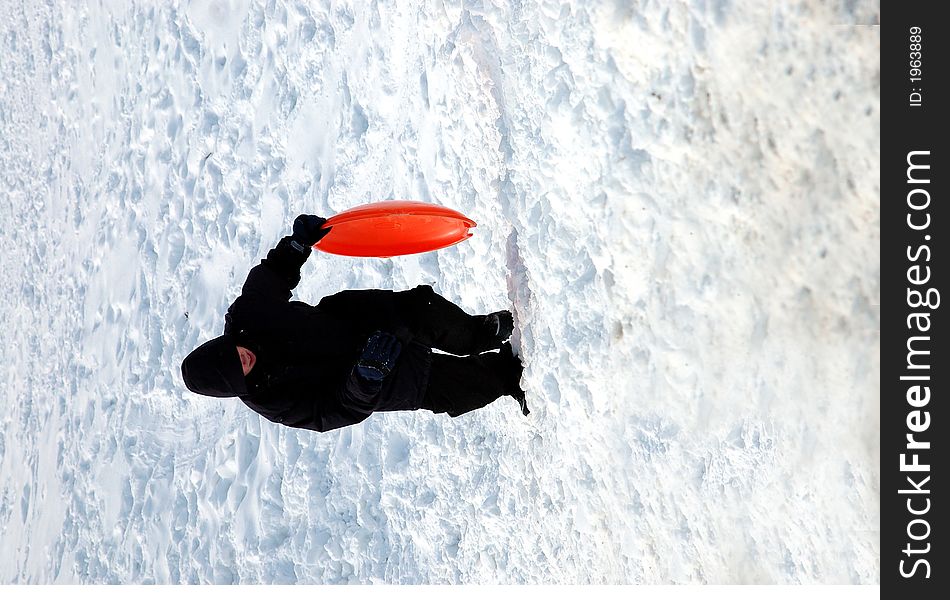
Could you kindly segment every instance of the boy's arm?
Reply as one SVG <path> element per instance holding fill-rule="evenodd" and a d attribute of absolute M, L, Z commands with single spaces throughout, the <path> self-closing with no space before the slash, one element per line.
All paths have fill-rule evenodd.
<path fill-rule="evenodd" d="M 265 297 L 286 302 L 291 298 L 291 292 L 298 284 L 300 280 L 300 269 L 312 252 L 309 247 L 298 248 L 293 245 L 294 241 L 291 235 L 281 239 L 279 243 L 270 251 L 260 264 L 251 269 L 242 289 L 242 295 Z"/>
<path fill-rule="evenodd" d="M 286 302 L 290 299 L 292 290 L 297 286 L 300 280 L 300 269 L 312 252 L 311 247 L 325 236 L 332 228 L 320 229 L 327 220 L 314 215 L 300 215 L 294 220 L 293 235 L 282 238 L 275 247 L 271 249 L 259 265 L 251 269 L 242 289 L 242 294 L 270 298 Z"/>

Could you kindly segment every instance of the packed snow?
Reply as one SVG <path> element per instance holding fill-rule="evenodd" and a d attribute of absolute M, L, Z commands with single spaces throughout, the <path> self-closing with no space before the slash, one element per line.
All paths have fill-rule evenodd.
<path fill-rule="evenodd" d="M 639 1 L 380 0 L 0 1 L 0 330 L 0 466 L 0 583 L 876 583 L 879 578 L 879 6 L 877 2 Z M 425 282 L 473 314 L 512 309 L 532 414 L 525 419 L 511 397 L 457 419 L 424 412 L 376 414 L 357 426 L 323 434 L 272 425 L 235 400 L 202 398 L 185 390 L 178 367 L 187 352 L 223 331 L 223 316 L 246 276 L 301 212 L 328 216 L 362 203 L 390 199 L 420 200 L 456 208 L 479 223 L 471 240 L 438 252 L 388 259 L 356 259 L 313 253 L 294 297 L 312 303 L 343 288 L 409 288 Z"/>

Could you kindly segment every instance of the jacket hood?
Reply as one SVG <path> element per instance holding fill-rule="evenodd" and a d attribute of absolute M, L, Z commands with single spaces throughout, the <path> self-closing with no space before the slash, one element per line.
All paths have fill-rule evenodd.
<path fill-rule="evenodd" d="M 202 395 L 214 397 L 234 397 L 246 394 L 248 390 L 240 358 L 237 351 L 237 342 L 232 336 L 224 335 L 203 344 L 189 354 L 184 360 L 181 366 L 183 380 L 190 391 Z"/>

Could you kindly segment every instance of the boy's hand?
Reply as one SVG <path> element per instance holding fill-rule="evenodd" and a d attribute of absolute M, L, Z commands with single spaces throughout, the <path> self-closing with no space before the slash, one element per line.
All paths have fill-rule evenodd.
<path fill-rule="evenodd" d="M 302 214 L 295 218 L 293 226 L 293 240 L 306 248 L 311 247 L 318 242 L 331 231 L 332 228 L 320 229 L 326 223 L 326 219 L 320 217 L 315 215 L 306 215 Z"/>
<path fill-rule="evenodd" d="M 380 382 L 391 372 L 401 351 L 401 344 L 396 337 L 388 333 L 378 331 L 370 336 L 355 369 L 357 374 L 366 381 Z"/>

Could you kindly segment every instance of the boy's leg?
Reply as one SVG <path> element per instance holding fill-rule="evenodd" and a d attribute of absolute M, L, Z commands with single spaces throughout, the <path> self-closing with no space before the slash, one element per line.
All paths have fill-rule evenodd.
<path fill-rule="evenodd" d="M 428 386 L 424 401 L 424 407 L 436 413 L 445 413 L 455 417 L 486 406 L 501 396 L 515 394 L 521 390 L 518 386 L 522 368 L 519 360 L 507 352 L 503 351 L 496 353 L 487 353 L 470 357 L 461 357 L 438 354 L 433 354 Z"/>
<path fill-rule="evenodd" d="M 511 332 L 510 313 L 497 313 L 502 323 L 490 316 L 472 316 L 453 303 L 433 291 L 426 306 L 422 308 L 418 325 L 415 332 L 416 341 L 443 351 L 462 356 L 478 354 L 485 351 L 499 348 Z"/>

